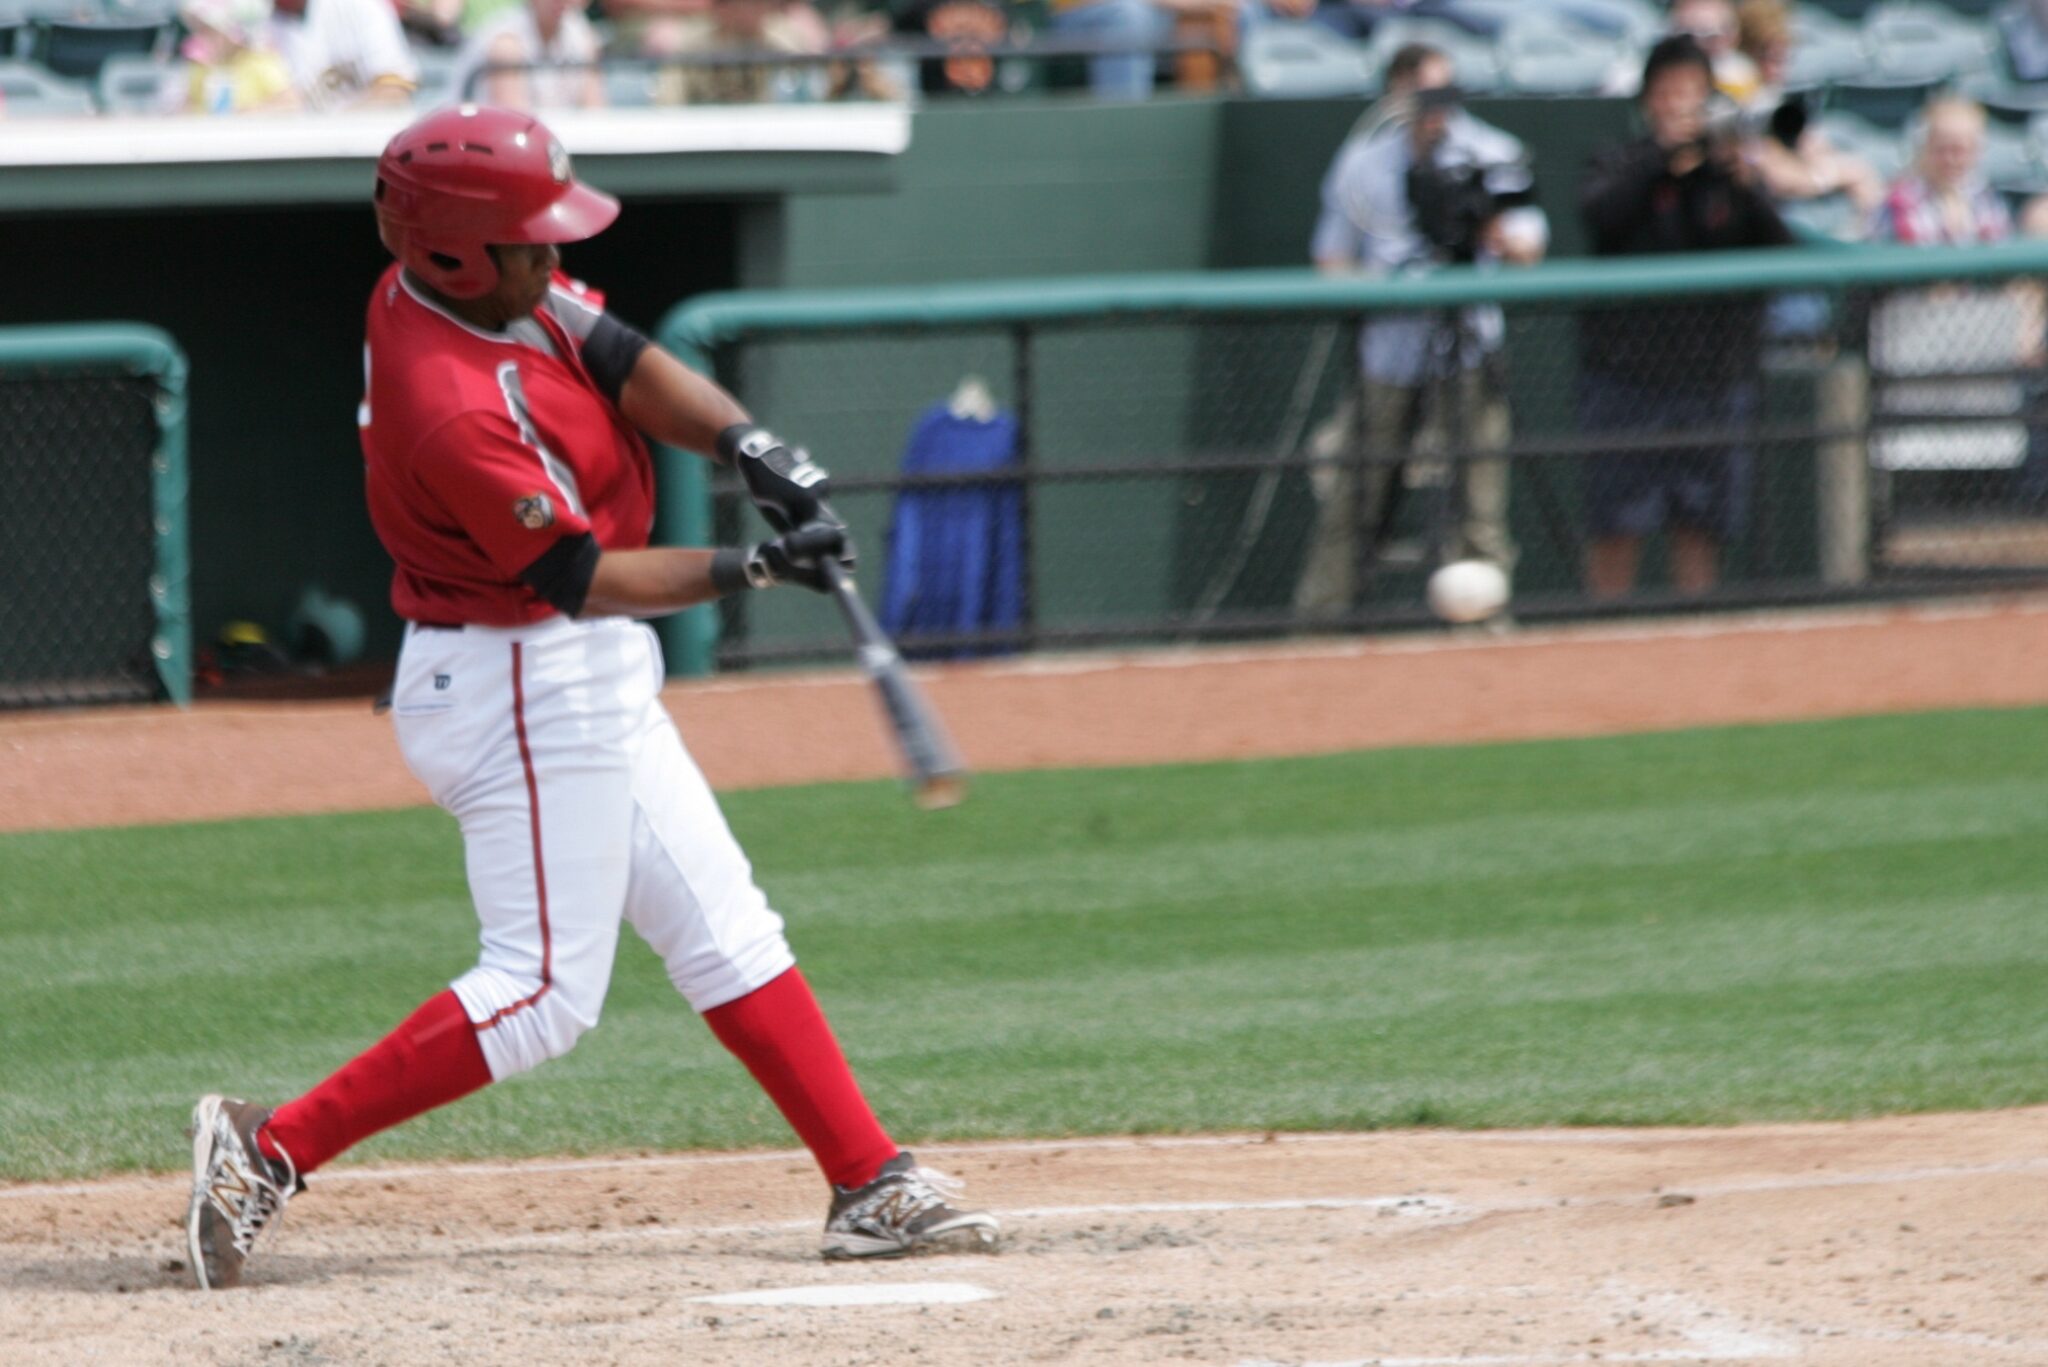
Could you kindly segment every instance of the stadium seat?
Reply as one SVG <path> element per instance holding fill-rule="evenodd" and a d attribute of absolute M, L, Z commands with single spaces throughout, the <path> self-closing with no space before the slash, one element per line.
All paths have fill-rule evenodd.
<path fill-rule="evenodd" d="M 1858 156 L 1868 163 L 1878 175 L 1888 182 L 1901 173 L 1911 160 L 1911 144 L 1898 134 L 1879 127 L 1856 115 L 1841 111 L 1829 111 L 1818 120 L 1818 127 L 1835 147 Z"/>
<path fill-rule="evenodd" d="M 2038 156 L 2038 150 L 2025 125 L 2016 125 L 1997 118 L 1987 122 L 1981 170 L 1993 187 L 2007 194 L 2025 196 L 2048 190 L 2048 174 Z"/>
<path fill-rule="evenodd" d="M 608 63 L 603 64 L 601 71 L 606 100 L 609 105 L 619 108 L 643 108 L 657 104 L 658 69 L 640 62 Z"/>
<path fill-rule="evenodd" d="M 117 54 L 154 54 L 167 45 L 168 29 L 160 23 L 80 22 L 39 19 L 34 24 L 30 55 L 54 73 L 65 78 L 95 81 L 106 60 Z"/>
<path fill-rule="evenodd" d="M 1511 24 L 1532 16 L 1559 19 L 1605 38 L 1621 39 L 1645 48 L 1664 32 L 1664 21 L 1660 7 L 1645 0 L 1438 0 L 1417 9 L 1418 14 L 1445 19 L 1475 34 L 1497 37 Z"/>
<path fill-rule="evenodd" d="M 1852 114 L 1876 126 L 1896 132 L 1903 129 L 1916 117 L 1926 101 L 1943 88 L 1943 83 L 1935 82 L 1906 84 L 1847 82 L 1837 82 L 1828 87 L 1823 94 L 1823 102 L 1829 110 Z"/>
<path fill-rule="evenodd" d="M 148 55 L 121 53 L 110 57 L 100 69 L 97 85 L 98 101 L 102 110 L 110 114 L 142 116 L 175 113 L 183 107 L 190 79 L 189 63 L 167 61 Z"/>
<path fill-rule="evenodd" d="M 1863 83 L 1915 85 L 1943 82 L 1990 70 L 1997 40 L 1991 28 L 1934 5 L 1910 2 L 1883 4 L 1873 8 L 1864 22 L 1865 45 L 1870 71 Z"/>
<path fill-rule="evenodd" d="M 1632 50 L 1621 38 L 1605 38 L 1554 14 L 1532 12 L 1516 17 L 1503 28 L 1495 46 L 1505 88 L 1517 93 L 1545 95 L 1586 95 L 1600 92 L 1616 69 L 1626 63 Z"/>
<path fill-rule="evenodd" d="M 414 45 L 411 50 L 418 69 L 418 84 L 413 97 L 414 107 L 421 109 L 432 109 L 457 102 L 458 97 L 453 85 L 459 53 L 449 48 Z"/>
<path fill-rule="evenodd" d="M 1793 19 L 1793 52 L 1784 83 L 1788 90 L 1806 91 L 1856 77 L 1866 68 L 1865 34 L 1858 26 L 1808 4 L 1797 11 Z"/>
<path fill-rule="evenodd" d="M 1275 20 L 1254 26 L 1245 36 L 1237 61 L 1247 91 L 1258 96 L 1309 98 L 1367 94 L 1376 87 L 1378 68 L 1370 47 L 1350 42 L 1316 22 Z"/>
<path fill-rule="evenodd" d="M 1446 19 L 1401 17 L 1384 20 L 1373 29 L 1371 44 L 1376 67 L 1382 71 L 1396 49 L 1408 43 L 1425 43 L 1444 51 L 1452 59 L 1457 85 L 1470 92 L 1481 94 L 1499 92 L 1503 78 L 1499 59 L 1491 43 Z"/>
<path fill-rule="evenodd" d="M 1966 78 L 1958 83 L 1959 92 L 1997 112 L 2019 115 L 2048 110 L 2048 82 L 2020 82 L 2003 73 L 1994 70 Z"/>
<path fill-rule="evenodd" d="M 34 63 L 9 59 L 0 61 L 0 113 L 8 119 L 90 116 L 96 111 L 92 95 L 83 87 L 60 79 Z"/>
<path fill-rule="evenodd" d="M 178 0 L 104 0 L 103 16 L 106 20 L 128 23 L 151 23 L 167 25 L 178 21 L 181 7 Z"/>
<path fill-rule="evenodd" d="M 1592 31 L 1622 40 L 1646 51 L 1664 32 L 1664 19 L 1661 7 L 1646 0 L 1555 0 L 1551 7 L 1562 17 Z"/>

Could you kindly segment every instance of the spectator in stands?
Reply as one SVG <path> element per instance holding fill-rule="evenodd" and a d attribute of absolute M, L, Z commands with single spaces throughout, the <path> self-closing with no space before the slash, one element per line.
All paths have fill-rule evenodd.
<path fill-rule="evenodd" d="M 733 52 L 811 54 L 824 51 L 828 40 L 818 13 L 807 5 L 791 5 L 778 0 L 713 0 L 707 13 L 674 21 L 671 51 L 680 54 L 711 54 Z M 681 68 L 680 96 L 683 103 L 756 103 L 797 96 L 803 89 L 804 70 L 752 63 L 725 65 L 692 65 Z"/>
<path fill-rule="evenodd" d="M 597 67 L 601 44 L 591 23 L 572 0 L 528 0 L 499 12 L 470 35 L 456 63 L 453 86 L 456 98 L 527 110 L 598 106 L 604 103 L 604 87 Z"/>
<path fill-rule="evenodd" d="M 1756 364 L 1763 314 L 1761 298 L 1730 298 L 1587 311 L 1581 318 L 1580 430 L 1588 434 L 1625 432 L 1662 439 L 1687 431 L 1716 434 L 1696 447 L 1589 456 L 1586 487 L 1591 539 L 1587 568 L 1588 591 L 1608 600 L 1628 593 L 1635 585 L 1644 539 L 1661 529 L 1669 533 L 1671 580 L 1682 593 L 1705 593 L 1719 582 L 1721 549 L 1739 534 L 1747 514 L 1751 455 L 1727 433 L 1752 421 L 1757 400 Z M 1594 255 L 1611 256 L 1786 246 L 1794 239 L 1756 183 L 1737 138 L 1724 136 L 1708 122 L 1715 70 L 1707 52 L 1689 35 L 1675 35 L 1656 43 L 1646 60 L 1639 99 L 1648 134 L 1599 153 L 1581 190 L 1582 211 Z"/>
<path fill-rule="evenodd" d="M 897 32 L 946 44 L 953 55 L 925 60 L 919 63 L 920 90 L 929 95 L 982 95 L 995 89 L 996 63 L 987 54 L 989 49 L 1009 41 L 1010 15 L 1004 0 L 893 0 L 892 23 Z"/>
<path fill-rule="evenodd" d="M 1715 88 L 1739 105 L 1747 105 L 1754 97 L 1762 79 L 1753 62 L 1740 48 L 1740 28 L 1733 0 L 1669 0 L 1666 11 L 1666 34 L 1691 36 L 1710 60 Z M 1618 68 L 1606 86 L 1606 93 L 1614 95 L 1640 95 L 1640 68 L 1631 63 Z"/>
<path fill-rule="evenodd" d="M 874 37 L 876 29 L 863 20 L 844 26 L 838 35 L 808 0 L 740 0 L 734 4 L 716 0 L 604 0 L 615 34 L 612 50 L 656 59 L 688 53 L 765 50 L 812 54 L 824 52 L 837 43 Z M 776 97 L 780 85 L 795 93 L 800 77 L 794 67 L 694 66 L 663 71 L 655 96 L 661 103 L 741 101 Z"/>
<path fill-rule="evenodd" d="M 291 72 L 294 89 L 287 102 L 319 112 L 366 106 L 407 104 L 418 84 L 418 66 L 406 42 L 397 14 L 387 0 L 275 0 L 272 32 Z"/>
<path fill-rule="evenodd" d="M 1837 149 L 1822 131 L 1810 124 L 1805 102 L 1785 94 L 1784 81 L 1795 42 L 1791 16 L 1785 0 L 1742 0 L 1738 13 L 1740 51 L 1753 63 L 1758 75 L 1757 89 L 1743 109 L 1757 133 L 1750 150 L 1765 189 L 1779 203 L 1822 198 L 1839 193 L 1847 196 L 1861 218 L 1873 214 L 1884 195 L 1883 181 L 1866 161 Z"/>
<path fill-rule="evenodd" d="M 1715 88 L 1741 106 L 1753 98 L 1760 83 L 1760 75 L 1754 63 L 1740 48 L 1739 18 L 1731 0 L 1672 0 L 1668 12 L 1668 28 L 1671 33 L 1692 35 L 1710 60 Z"/>
<path fill-rule="evenodd" d="M 1434 47 L 1416 43 L 1399 49 L 1390 63 L 1386 92 L 1340 147 L 1324 182 L 1311 256 L 1327 275 L 1414 273 L 1448 261 L 1531 263 L 1541 258 L 1549 237 L 1542 213 L 1524 202 L 1532 185 L 1520 143 L 1462 110 L 1449 57 Z M 1406 464 L 1406 482 L 1431 485 L 1458 504 L 1456 544 L 1437 548 L 1445 559 L 1483 557 L 1507 568 L 1513 559 L 1507 524 L 1508 474 L 1504 460 L 1472 460 L 1455 469 L 1430 458 L 1450 449 L 1499 451 L 1509 439 L 1509 414 L 1498 364 L 1505 326 L 1498 308 L 1482 307 L 1438 314 L 1375 317 L 1361 332 L 1359 389 L 1310 440 L 1317 461 L 1395 454 L 1419 458 Z M 1339 615 L 1355 607 L 1395 510 L 1402 465 L 1390 462 L 1354 471 L 1324 464 L 1313 472 L 1320 513 L 1295 597 L 1296 610 L 1310 619 Z"/>
<path fill-rule="evenodd" d="M 236 113 L 276 106 L 291 99 L 292 77 L 285 60 L 269 40 L 269 0 L 186 0 L 179 15 L 189 35 L 179 49 L 190 65 L 188 93 L 182 103 L 192 113 Z"/>
<path fill-rule="evenodd" d="M 1055 36 L 1093 39 L 1126 47 L 1128 52 L 1092 57 L 1088 61 L 1090 89 L 1099 100 L 1141 100 L 1151 97 L 1157 68 L 1156 50 L 1181 26 L 1235 35 L 1236 0 L 1116 0 L 1049 0 L 1048 32 Z M 1219 26 L 1217 16 L 1227 12 L 1230 21 Z"/>
<path fill-rule="evenodd" d="M 1922 245 L 1955 245 L 2004 241 L 2014 234 L 2013 218 L 2003 197 L 1986 182 L 1980 170 L 1987 118 L 1982 107 L 1967 99 L 1946 97 L 1930 101 L 1922 111 L 1920 145 L 1914 168 L 1898 179 L 1884 197 L 1873 224 L 1872 236 L 1879 240 Z"/>

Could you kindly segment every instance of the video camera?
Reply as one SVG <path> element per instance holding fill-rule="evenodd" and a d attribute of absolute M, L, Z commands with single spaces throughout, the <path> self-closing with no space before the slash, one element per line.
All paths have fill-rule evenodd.
<path fill-rule="evenodd" d="M 1439 261 L 1466 265 L 1477 259 L 1484 227 L 1505 210 L 1534 203 L 1534 180 L 1526 162 L 1517 160 L 1486 163 L 1474 159 L 1470 151 L 1447 134 L 1409 168 L 1405 187 L 1416 227 Z M 1455 108 L 1462 100 L 1453 87 L 1418 92 L 1416 107 L 1418 113 L 1435 108 Z"/>

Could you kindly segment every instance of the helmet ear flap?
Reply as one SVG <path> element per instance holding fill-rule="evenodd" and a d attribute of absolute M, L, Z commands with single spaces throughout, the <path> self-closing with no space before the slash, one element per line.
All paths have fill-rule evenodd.
<path fill-rule="evenodd" d="M 454 244 L 443 242 L 428 243 L 409 235 L 402 248 L 394 252 L 405 266 L 440 292 L 454 298 L 469 299 L 488 295 L 496 286 L 500 277 L 496 263 L 487 246 L 479 245 L 450 249 Z"/>

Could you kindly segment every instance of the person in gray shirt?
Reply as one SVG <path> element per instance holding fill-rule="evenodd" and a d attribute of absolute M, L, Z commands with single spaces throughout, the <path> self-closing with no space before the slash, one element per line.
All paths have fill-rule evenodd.
<path fill-rule="evenodd" d="M 1459 473 L 1440 458 L 1447 450 L 1502 450 L 1509 438 L 1509 418 L 1499 362 L 1505 327 L 1499 308 L 1483 306 L 1456 311 L 1376 315 L 1360 330 L 1360 384 L 1311 438 L 1312 478 L 1319 505 L 1317 524 L 1295 593 L 1295 610 L 1309 619 L 1339 617 L 1356 607 L 1394 511 L 1397 475 L 1407 487 L 1436 486 L 1457 502 L 1450 543 L 1432 548 L 1439 559 L 1484 558 L 1510 570 L 1514 553 L 1507 526 L 1508 478 L 1505 459 L 1467 460 Z M 1416 43 L 1398 50 L 1389 68 L 1386 93 L 1354 126 L 1326 174 L 1311 253 L 1318 268 L 1331 275 L 1420 273 L 1451 262 L 1530 264 L 1542 259 L 1548 240 L 1547 221 L 1527 200 L 1532 183 L 1521 143 L 1463 110 L 1446 54 Z M 1404 457 L 1354 470 L 1341 463 L 1363 455 Z"/>

